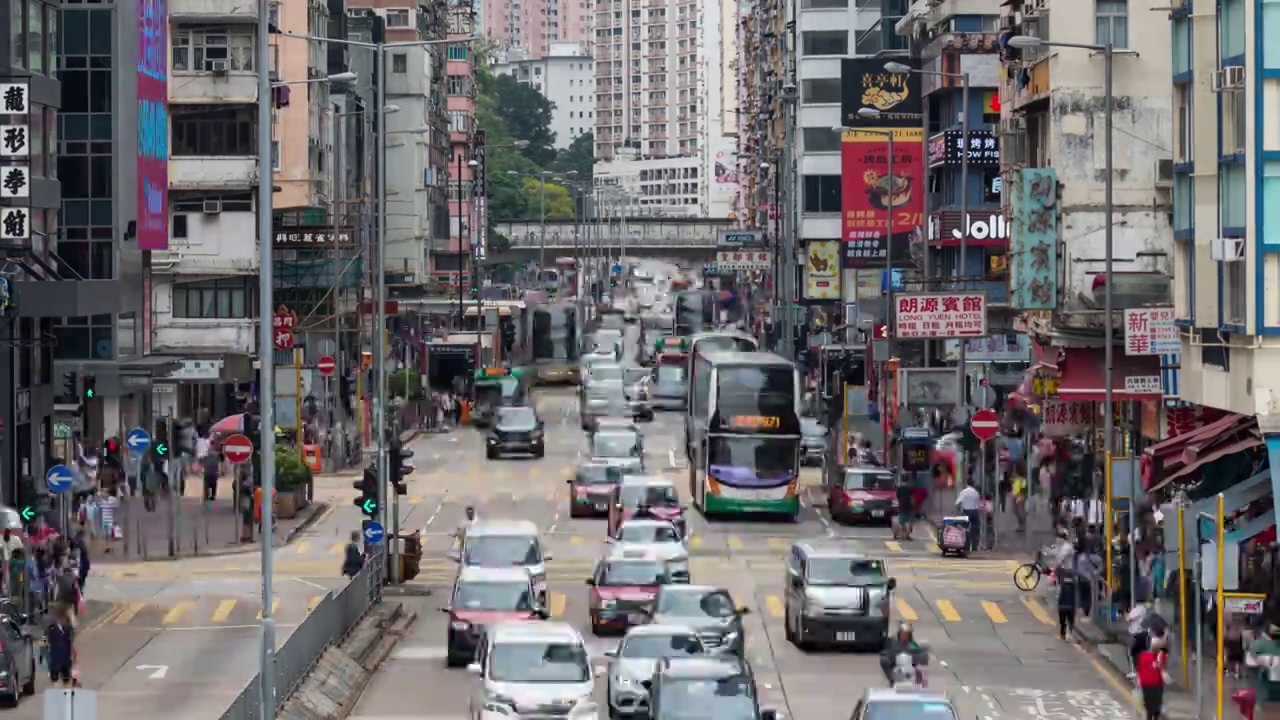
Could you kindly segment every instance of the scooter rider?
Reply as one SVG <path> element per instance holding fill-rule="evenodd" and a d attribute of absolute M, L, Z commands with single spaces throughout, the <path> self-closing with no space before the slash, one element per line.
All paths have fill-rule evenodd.
<path fill-rule="evenodd" d="M 917 670 L 916 674 L 918 677 L 918 669 L 925 653 L 924 649 L 914 638 L 913 626 L 909 623 L 904 622 L 899 625 L 896 635 L 887 642 L 880 659 L 881 668 L 890 684 L 907 681 L 896 678 L 899 656 L 904 654 L 911 656 L 912 668 Z M 911 678 L 910 682 L 914 684 L 917 678 Z"/>

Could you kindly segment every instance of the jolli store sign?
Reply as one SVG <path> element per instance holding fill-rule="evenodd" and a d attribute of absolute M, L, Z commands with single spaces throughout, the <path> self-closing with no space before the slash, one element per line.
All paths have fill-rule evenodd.
<path fill-rule="evenodd" d="M 981 214 L 967 214 L 967 230 L 962 230 L 961 215 L 958 211 L 939 211 L 930 217 L 928 234 L 931 244 L 938 246 L 958 246 L 961 240 L 967 236 L 969 244 L 973 246 L 1006 246 L 1010 239 L 1010 224 L 1001 213 Z"/>

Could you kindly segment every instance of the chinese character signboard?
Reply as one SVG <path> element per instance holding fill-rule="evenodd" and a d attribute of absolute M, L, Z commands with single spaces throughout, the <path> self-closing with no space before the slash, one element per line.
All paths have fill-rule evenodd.
<path fill-rule="evenodd" d="M 922 130 L 918 127 L 894 129 L 892 174 L 890 172 L 888 136 L 855 130 L 844 133 L 842 145 L 842 241 L 849 242 L 878 239 L 883 240 L 891 223 L 892 233 L 891 246 L 904 245 L 903 251 L 909 256 L 910 235 L 922 229 L 925 190 L 923 186 Z M 884 257 L 881 246 L 880 259 Z M 898 255 L 896 247 L 892 254 Z"/>
<path fill-rule="evenodd" d="M 26 247 L 31 240 L 30 211 L 30 112 L 30 84 L 24 81 L 0 81 L 0 200 L 0 245 Z"/>
<path fill-rule="evenodd" d="M 287 248 L 296 249 L 305 248 L 328 249 L 333 248 L 335 243 L 341 248 L 347 248 L 354 247 L 354 231 L 349 228 L 309 228 L 307 229 L 298 229 L 276 230 L 273 234 L 273 247 L 278 248 Z"/>
<path fill-rule="evenodd" d="M 1058 287 L 1057 236 L 1058 215 L 1056 171 L 1049 168 L 1028 168 L 1012 171 L 1011 179 L 1012 201 L 1012 229 L 1010 241 L 1010 279 L 1009 283 L 1010 305 L 1017 310 L 1050 310 L 1055 309 Z"/>
<path fill-rule="evenodd" d="M 139 31 L 136 61 L 136 88 L 138 139 L 136 159 L 137 167 L 136 177 L 137 245 L 140 250 L 167 250 L 169 246 L 168 189 L 169 136 L 168 85 L 169 22 L 167 0 L 140 0 L 137 4 L 137 16 Z"/>
<path fill-rule="evenodd" d="M 273 332 L 273 345 L 276 351 L 285 351 L 293 348 L 295 344 L 294 330 L 297 319 L 296 314 L 281 305 L 272 316 Z"/>
<path fill-rule="evenodd" d="M 970 130 L 968 142 L 962 142 L 961 131 L 948 131 L 932 136 L 929 145 L 929 167 L 952 166 L 960 166 L 966 145 L 968 149 L 968 159 L 970 167 L 987 167 L 998 166 L 1000 162 L 999 146 L 996 138 L 991 132 L 983 130 Z"/>
<path fill-rule="evenodd" d="M 1179 332 L 1175 324 L 1174 311 L 1171 307 L 1126 309 L 1124 315 L 1125 349 L 1126 355 L 1135 356 L 1180 354 Z"/>
<path fill-rule="evenodd" d="M 834 241 L 809 241 L 806 247 L 806 259 L 804 280 L 805 284 L 805 297 L 812 300 L 841 299 L 841 278 L 842 274 L 841 243 Z"/>
<path fill-rule="evenodd" d="M 1159 375 L 1153 375 L 1149 376 L 1126 376 L 1124 379 L 1124 392 L 1131 395 L 1162 395 L 1163 391 L 1163 386 Z"/>
<path fill-rule="evenodd" d="M 944 292 L 940 293 L 915 293 L 895 295 L 893 299 L 895 314 L 894 335 L 901 339 L 937 339 L 983 337 L 987 335 L 987 298 L 984 292 Z"/>
<path fill-rule="evenodd" d="M 895 268 L 918 267 L 918 263 L 912 253 L 913 245 L 917 240 L 917 234 L 913 233 L 908 235 L 895 235 L 892 248 L 887 247 L 883 236 L 849 241 L 842 243 L 844 249 L 843 258 L 843 269 L 848 270 L 873 269 L 882 273 L 886 260 L 886 255 L 892 249 L 891 266 Z"/>
<path fill-rule="evenodd" d="M 722 251 L 717 251 L 717 259 L 716 263 L 718 271 L 761 270 L 769 270 L 772 266 L 772 254 L 767 251 L 754 250 L 750 251 Z"/>
<path fill-rule="evenodd" d="M 1094 426 L 1095 404 L 1091 402 L 1076 402 L 1045 399 L 1042 408 L 1041 433 L 1047 436 L 1056 437 L 1074 436 L 1088 431 Z"/>
<path fill-rule="evenodd" d="M 884 60 L 843 58 L 841 68 L 842 96 L 842 125 L 853 128 L 889 128 L 920 127 L 922 110 L 920 73 L 891 73 L 884 68 Z M 869 118 L 858 115 L 861 108 L 870 108 L 879 111 L 878 116 Z M 906 65 L 913 70 L 919 69 L 919 61 L 904 58 L 895 61 Z M 922 143 L 923 137 L 918 135 L 917 144 Z"/>

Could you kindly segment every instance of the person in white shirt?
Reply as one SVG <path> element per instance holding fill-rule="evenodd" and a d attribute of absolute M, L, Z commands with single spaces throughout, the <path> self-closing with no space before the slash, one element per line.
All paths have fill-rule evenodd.
<path fill-rule="evenodd" d="M 1148 612 L 1148 606 L 1140 601 L 1127 613 L 1128 631 L 1131 639 L 1130 648 L 1130 657 L 1135 674 L 1137 669 L 1139 655 L 1149 647 L 1150 635 L 1145 624 Z"/>
<path fill-rule="evenodd" d="M 467 531 L 479 521 L 475 507 L 472 504 L 465 507 L 465 517 L 460 523 L 455 535 L 456 546 L 459 551 L 461 551 Z"/>
<path fill-rule="evenodd" d="M 15 550 L 23 549 L 23 543 L 21 539 L 14 534 L 10 528 L 4 528 L 3 535 L 0 539 L 0 556 L 6 564 L 11 561 Z"/>
<path fill-rule="evenodd" d="M 969 520 L 968 541 L 969 551 L 977 551 L 979 536 L 981 532 L 980 519 L 981 496 L 975 487 L 971 479 L 957 495 L 956 505 Z"/>

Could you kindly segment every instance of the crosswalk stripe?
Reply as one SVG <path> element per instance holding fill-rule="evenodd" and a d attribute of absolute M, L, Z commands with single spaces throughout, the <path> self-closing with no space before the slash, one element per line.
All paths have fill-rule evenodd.
<path fill-rule="evenodd" d="M 980 603 L 993 623 L 1003 624 L 1009 621 L 998 604 L 991 601 L 984 600 Z"/>
<path fill-rule="evenodd" d="M 329 548 L 328 553 L 333 555 L 342 554 L 345 548 L 345 543 L 341 542 L 333 543 Z"/>
<path fill-rule="evenodd" d="M 702 547 L 704 542 L 701 536 L 696 535 L 689 538 L 689 547 L 692 549 L 698 549 Z"/>
<path fill-rule="evenodd" d="M 295 549 L 295 554 L 306 554 L 310 547 L 310 543 L 307 541 L 300 541 L 297 545 Z"/>
<path fill-rule="evenodd" d="M 571 536 L 569 543 L 572 546 L 579 546 L 583 544 L 583 539 L 579 536 Z"/>
<path fill-rule="evenodd" d="M 767 540 L 767 544 L 770 548 L 781 549 L 789 548 L 791 542 L 789 539 L 781 537 L 769 537 Z"/>
<path fill-rule="evenodd" d="M 944 620 L 951 622 L 960 622 L 961 618 L 950 600 L 937 600 L 935 603 Z"/>
<path fill-rule="evenodd" d="M 549 611 L 552 616 L 557 618 L 562 617 L 565 611 L 567 603 L 567 598 L 564 593 L 552 592 L 549 597 Z"/>
<path fill-rule="evenodd" d="M 280 602 L 278 598 L 272 600 L 271 607 L 271 612 L 274 616 L 278 609 Z M 263 614 L 260 608 L 257 614 L 257 619 L 259 620 L 263 619 Z"/>
<path fill-rule="evenodd" d="M 142 602 L 130 602 L 113 618 L 113 624 L 127 625 L 146 607 L 146 603 Z"/>
<path fill-rule="evenodd" d="M 885 541 L 885 545 L 887 549 L 893 552 L 902 552 L 902 547 L 898 541 Z"/>
<path fill-rule="evenodd" d="M 421 503 L 423 499 L 421 495 L 417 495 L 412 497 L 408 502 L 415 505 Z"/>
<path fill-rule="evenodd" d="M 730 550 L 739 550 L 743 548 L 743 542 L 739 537 L 730 535 L 725 542 Z"/>
<path fill-rule="evenodd" d="M 212 623 L 222 623 L 226 621 L 238 602 L 232 598 L 220 601 L 211 619 Z"/>
<path fill-rule="evenodd" d="M 777 596 L 773 595 L 766 596 L 766 608 L 769 614 L 774 618 L 782 618 L 785 614 L 785 605 Z"/>
<path fill-rule="evenodd" d="M 194 601 L 185 600 L 177 602 L 162 618 L 163 625 L 171 625 L 179 623 L 187 613 L 194 609 L 195 605 Z"/>
<path fill-rule="evenodd" d="M 1050 614 L 1038 600 L 1034 598 L 1024 597 L 1022 600 L 1023 604 L 1027 607 L 1032 616 L 1039 622 L 1043 624 L 1052 626 L 1056 624 L 1053 618 Z"/>
<path fill-rule="evenodd" d="M 917 613 L 905 599 L 897 598 L 895 602 L 897 611 L 903 620 L 913 622 L 918 621 L 919 617 Z"/>

